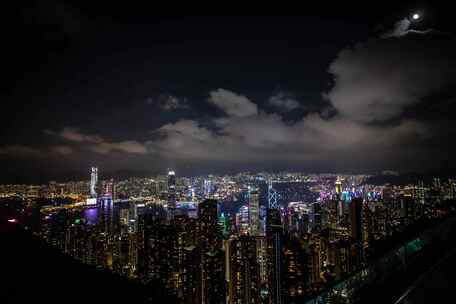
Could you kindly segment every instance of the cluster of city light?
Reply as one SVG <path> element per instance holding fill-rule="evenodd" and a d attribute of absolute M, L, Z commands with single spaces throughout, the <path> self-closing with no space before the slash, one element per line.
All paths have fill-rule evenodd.
<path fill-rule="evenodd" d="M 149 178 L 130 178 L 126 180 L 100 180 L 98 170 L 91 169 L 91 182 L 52 183 L 42 186 L 45 190 L 41 199 L 49 203 L 40 205 L 40 228 L 35 233 L 51 244 L 85 263 L 110 270 L 119 274 L 146 282 L 152 276 L 170 288 L 169 292 L 181 300 L 195 297 L 199 302 L 208 303 L 219 300 L 234 303 L 248 295 L 257 301 L 282 302 L 297 302 L 315 295 L 321 288 L 362 268 L 375 249 L 376 241 L 386 239 L 404 230 L 411 224 L 427 219 L 443 218 L 449 211 L 433 203 L 456 199 L 456 181 L 435 179 L 432 184 L 419 183 L 402 186 L 370 184 L 370 175 L 317 174 L 295 173 L 240 173 L 235 175 L 188 177 L 179 177 L 173 169 L 166 174 Z M 72 186 L 85 184 L 84 201 L 66 200 L 57 203 L 59 197 L 68 198 L 68 194 L 57 189 L 76 189 Z M 28 195 L 27 187 L 0 186 L 4 194 L 24 188 L 26 192 L 13 194 L 33 207 L 36 197 Z M 337 295 L 349 296 L 350 290 L 340 290 Z M 299 264 L 306 259 L 314 262 L 309 265 Z M 9 218 L 8 223 L 17 223 L 17 218 Z M 203 298 L 218 299 L 208 301 Z"/>

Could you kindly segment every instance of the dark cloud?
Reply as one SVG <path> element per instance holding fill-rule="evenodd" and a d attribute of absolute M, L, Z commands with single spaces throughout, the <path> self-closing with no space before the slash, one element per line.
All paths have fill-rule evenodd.
<path fill-rule="evenodd" d="M 43 131 L 48 134 L 57 136 L 67 142 L 73 143 L 73 145 L 78 144 L 79 149 L 85 149 L 90 150 L 97 153 L 103 154 L 107 154 L 111 152 L 119 152 L 135 154 L 147 154 L 147 149 L 145 144 L 134 140 L 130 140 L 120 141 L 116 142 L 107 140 L 100 136 L 99 135 L 87 134 L 82 133 L 79 129 L 66 127 L 61 130 L 62 131 L 57 132 L 50 130 Z M 65 154 L 64 150 L 60 149 L 59 151 Z"/>
<path fill-rule="evenodd" d="M 87 16 L 82 13 L 80 9 L 67 3 L 63 3 L 62 1 L 50 1 L 40 2 L 34 3 L 25 10 L 24 17 L 26 18 L 26 22 L 34 26 L 45 28 L 44 34 L 46 39 L 62 39 L 66 37 L 77 38 L 90 26 L 92 26 Z"/>
<path fill-rule="evenodd" d="M 30 147 L 23 145 L 9 145 L 1 147 L 0 148 L 0 155 L 6 156 L 14 158 L 29 157 L 41 157 L 42 155 L 42 151 L 36 148 Z"/>
<path fill-rule="evenodd" d="M 190 105 L 188 102 L 187 98 L 180 98 L 176 96 L 168 94 L 161 94 L 156 98 L 148 97 L 146 100 L 147 104 L 151 105 L 156 104 L 157 104 L 160 109 L 166 111 L 186 110 L 190 109 Z"/>
<path fill-rule="evenodd" d="M 72 148 L 68 146 L 64 145 L 58 145 L 46 147 L 33 147 L 25 145 L 9 145 L 0 147 L 0 156 L 4 156 L 10 158 L 29 158 L 33 159 L 40 158 L 46 158 L 58 156 L 66 156 L 71 154 L 74 152 Z"/>
<path fill-rule="evenodd" d="M 58 154 L 63 155 L 69 155 L 73 153 L 73 149 L 70 147 L 66 145 L 57 145 L 59 146 L 52 147 L 52 151 Z"/>

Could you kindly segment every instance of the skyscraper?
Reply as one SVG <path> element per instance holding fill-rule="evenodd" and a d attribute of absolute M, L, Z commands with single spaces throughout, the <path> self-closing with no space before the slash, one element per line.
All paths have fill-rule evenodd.
<path fill-rule="evenodd" d="M 114 200 L 114 180 L 112 179 L 108 181 L 104 184 L 104 192 L 103 196 L 113 198 Z"/>
<path fill-rule="evenodd" d="M 212 189 L 211 180 L 207 179 L 205 179 L 203 185 L 203 194 L 205 198 L 207 198 L 211 195 Z"/>
<path fill-rule="evenodd" d="M 362 210 L 363 198 L 353 198 L 350 204 L 350 224 L 351 236 L 354 243 L 355 251 L 355 261 L 356 266 L 359 266 L 359 263 L 362 257 L 363 252 L 362 247 L 363 243 L 362 234 Z"/>
<path fill-rule="evenodd" d="M 97 167 L 92 167 L 91 170 L 91 174 L 90 191 L 90 195 L 92 198 L 96 198 L 97 196 L 96 190 L 98 179 L 98 171 Z"/>
<path fill-rule="evenodd" d="M 268 208 L 272 208 L 273 209 L 278 208 L 277 193 L 273 187 L 272 185 L 272 181 L 271 178 L 268 182 Z"/>
<path fill-rule="evenodd" d="M 338 178 L 340 177 L 338 177 L 335 183 L 335 191 L 339 196 L 342 192 L 342 183 L 340 179 Z"/>
<path fill-rule="evenodd" d="M 225 299 L 225 281 L 224 274 L 225 268 L 224 257 L 224 253 L 222 249 L 222 237 L 220 228 L 218 222 L 218 201 L 211 199 L 207 199 L 199 204 L 198 208 L 199 230 L 199 245 L 201 249 L 201 303 L 215 303 L 213 304 L 223 303 Z"/>
<path fill-rule="evenodd" d="M 318 231 L 320 231 L 322 227 L 321 204 L 318 202 L 316 202 L 312 204 L 312 226 L 313 230 Z"/>
<path fill-rule="evenodd" d="M 168 209 L 171 220 L 173 218 L 175 214 L 176 204 L 176 181 L 175 172 L 171 170 L 168 173 Z"/>
<path fill-rule="evenodd" d="M 308 260 L 305 246 L 301 239 L 295 236 L 290 236 L 287 240 L 286 244 L 284 246 L 284 275 L 283 280 L 286 288 L 284 288 L 284 299 L 286 303 L 303 303 L 304 301 L 305 292 L 308 287 L 308 276 L 309 278 Z"/>
<path fill-rule="evenodd" d="M 268 247 L 269 284 L 268 282 L 272 303 L 275 304 L 279 304 L 283 303 L 282 290 L 283 253 L 283 231 L 281 223 L 280 209 L 273 209 L 269 208 L 267 216 L 266 232 Z"/>
<path fill-rule="evenodd" d="M 256 238 L 252 236 L 242 235 L 242 236 L 229 240 L 229 285 L 228 283 L 229 304 L 253 304 L 260 303 L 260 272 L 259 268 L 256 244 Z"/>
<path fill-rule="evenodd" d="M 260 210 L 259 201 L 259 193 L 257 189 L 253 187 L 249 187 L 249 229 L 250 235 L 255 236 L 257 236 L 259 232 L 260 228 L 259 221 L 259 208 Z"/>
<path fill-rule="evenodd" d="M 350 209 L 350 218 L 351 236 L 354 241 L 358 243 L 362 241 L 362 222 L 361 218 L 362 208 L 362 202 L 363 202 L 362 198 L 353 198 L 351 202 Z"/>

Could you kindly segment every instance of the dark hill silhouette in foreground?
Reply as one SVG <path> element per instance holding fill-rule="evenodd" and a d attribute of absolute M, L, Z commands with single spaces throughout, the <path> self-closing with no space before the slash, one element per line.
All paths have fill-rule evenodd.
<path fill-rule="evenodd" d="M 27 232 L 20 229 L 18 225 L 2 220 L 0 224 L 0 266 L 3 282 L 0 288 L 0 303 L 80 303 L 174 303 L 173 299 L 167 296 L 163 288 L 156 282 L 146 286 L 111 273 L 107 271 L 101 271 L 77 261 L 51 247 Z"/>

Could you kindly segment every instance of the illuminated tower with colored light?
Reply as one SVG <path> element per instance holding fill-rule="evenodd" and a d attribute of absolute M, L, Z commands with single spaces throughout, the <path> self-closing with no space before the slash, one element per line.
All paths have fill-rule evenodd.
<path fill-rule="evenodd" d="M 338 195 L 340 195 L 342 192 L 342 183 L 340 179 L 338 178 L 340 177 L 338 177 L 335 183 L 335 190 Z"/>
<path fill-rule="evenodd" d="M 92 167 L 91 169 L 91 173 L 90 190 L 90 195 L 92 198 L 96 198 L 97 197 L 96 188 L 98 180 L 98 171 L 97 167 Z"/>

